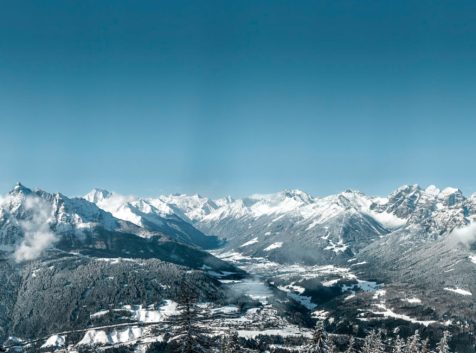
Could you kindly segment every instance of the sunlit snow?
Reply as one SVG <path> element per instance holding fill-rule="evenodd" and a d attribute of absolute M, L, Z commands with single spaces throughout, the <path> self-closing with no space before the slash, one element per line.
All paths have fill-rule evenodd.
<path fill-rule="evenodd" d="M 283 242 L 276 242 L 272 244 L 265 248 L 264 251 L 269 251 L 279 248 L 281 248 L 283 244 Z"/>

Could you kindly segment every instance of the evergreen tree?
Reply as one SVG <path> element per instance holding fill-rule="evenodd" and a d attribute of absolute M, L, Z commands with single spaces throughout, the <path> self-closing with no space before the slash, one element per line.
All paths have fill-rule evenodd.
<path fill-rule="evenodd" d="M 204 353 L 209 351 L 210 343 L 210 339 L 206 334 L 208 331 L 204 325 L 200 325 L 200 321 L 209 317 L 207 310 L 197 305 L 198 298 L 193 288 L 187 280 L 183 278 L 181 283 L 180 290 L 177 296 L 177 307 L 179 314 L 171 317 L 170 320 L 174 328 L 174 336 L 172 339 L 177 346 L 177 351 L 181 353 Z"/>
<path fill-rule="evenodd" d="M 307 352 L 310 353 L 326 353 L 327 351 L 327 334 L 324 328 L 323 322 L 322 321 L 318 321 L 314 329 L 312 336 L 311 345 L 308 347 Z"/>
<path fill-rule="evenodd" d="M 418 330 L 416 330 L 414 334 L 407 339 L 407 342 L 406 353 L 420 353 L 421 345 L 421 338 Z"/>
<path fill-rule="evenodd" d="M 355 339 L 352 335 L 349 340 L 347 349 L 346 349 L 345 353 L 355 353 Z"/>
<path fill-rule="evenodd" d="M 227 336 L 223 335 L 221 335 L 220 342 L 220 353 L 225 353 L 227 346 Z"/>
<path fill-rule="evenodd" d="M 226 338 L 225 353 L 239 353 L 240 351 L 239 338 L 237 331 L 231 331 Z"/>
<path fill-rule="evenodd" d="M 397 335 L 397 337 L 396 337 L 392 351 L 392 353 L 404 353 L 405 351 L 405 343 L 404 339 Z"/>
<path fill-rule="evenodd" d="M 381 353 L 385 352 L 385 347 L 381 337 L 382 333 L 379 331 L 372 330 L 369 334 L 365 337 L 364 342 L 362 349 L 362 353 Z"/>
<path fill-rule="evenodd" d="M 373 330 L 365 337 L 364 342 L 362 348 L 362 353 L 374 353 L 373 350 L 373 335 L 375 335 L 375 331 Z"/>
<path fill-rule="evenodd" d="M 449 331 L 445 330 L 443 333 L 443 336 L 437 346 L 436 351 L 438 353 L 450 353 L 448 342 L 451 336 L 450 335 Z"/>
<path fill-rule="evenodd" d="M 381 353 L 385 352 L 385 344 L 383 340 L 382 341 L 382 336 L 384 336 L 384 334 L 382 330 L 380 328 L 377 332 L 377 336 L 375 340 L 375 349 L 377 353 Z"/>
<path fill-rule="evenodd" d="M 337 348 L 335 344 L 333 339 L 331 337 L 328 339 L 327 348 L 327 352 L 325 353 L 337 353 Z"/>
<path fill-rule="evenodd" d="M 429 343 L 429 339 L 428 337 L 424 340 L 423 340 L 420 351 L 422 353 L 428 353 L 430 352 Z"/>

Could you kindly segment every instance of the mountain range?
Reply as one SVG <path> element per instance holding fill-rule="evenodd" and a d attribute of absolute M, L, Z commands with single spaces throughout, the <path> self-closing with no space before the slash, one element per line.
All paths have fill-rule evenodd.
<path fill-rule="evenodd" d="M 424 189 L 416 185 L 404 185 L 385 197 L 372 197 L 357 191 L 347 190 L 341 193 L 325 197 L 315 197 L 299 190 L 287 190 L 273 194 L 255 195 L 240 199 L 228 197 L 213 200 L 199 195 L 171 195 L 145 199 L 124 197 L 116 194 L 95 190 L 85 196 L 87 200 L 95 202 L 97 206 L 113 213 L 115 217 L 141 225 L 160 222 L 165 218 L 175 217 L 193 225 L 205 234 L 213 234 L 227 241 L 222 246 L 226 249 L 234 249 L 247 255 L 264 256 L 284 262 L 303 262 L 313 264 L 346 261 L 374 242 L 391 238 L 395 234 L 407 241 L 435 241 L 449 235 L 452 231 L 469 225 L 476 217 L 476 195 L 466 198 L 460 190 L 453 188 L 438 189 L 432 185 Z"/>
<path fill-rule="evenodd" d="M 123 305 L 163 305 L 164 301 L 174 299 L 180 276 L 194 276 L 201 298 L 216 305 L 239 304 L 244 316 L 251 305 L 260 305 L 288 318 L 290 324 L 307 324 L 311 318 L 322 317 L 333 325 L 336 332 L 348 330 L 348 325 L 358 323 L 362 329 L 369 325 L 382 324 L 388 329 L 420 328 L 433 334 L 448 326 L 468 344 L 465 332 L 475 326 L 474 310 L 476 289 L 476 252 L 473 244 L 476 237 L 476 194 L 467 197 L 458 189 L 404 185 L 385 197 L 370 196 L 351 190 L 324 197 L 316 197 L 299 190 L 286 190 L 272 194 L 257 194 L 238 199 L 230 197 L 212 199 L 197 195 L 178 194 L 144 198 L 122 195 L 102 189 L 94 189 L 83 197 L 68 197 L 62 194 L 30 189 L 19 183 L 0 200 L 0 276 L 3 284 L 0 293 L 0 339 L 13 336 L 31 339 L 65 330 L 77 330 L 92 326 L 94 315 L 107 307 L 120 311 Z M 101 315 L 102 325 L 133 324 L 133 316 Z M 240 284 L 243 277 L 251 278 L 252 291 L 268 294 L 252 294 Z M 282 326 L 284 319 L 275 319 Z"/>

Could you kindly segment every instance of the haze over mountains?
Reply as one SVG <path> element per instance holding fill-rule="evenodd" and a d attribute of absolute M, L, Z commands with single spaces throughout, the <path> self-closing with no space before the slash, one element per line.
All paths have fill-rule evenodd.
<path fill-rule="evenodd" d="M 194 276 L 201 299 L 212 304 L 220 315 L 231 305 L 234 309 L 231 318 L 214 320 L 212 325 L 241 326 L 241 335 L 249 335 L 265 316 L 271 318 L 267 327 L 280 333 L 311 325 L 315 318 L 326 320 L 336 333 L 347 332 L 353 324 L 359 334 L 371 327 L 378 327 L 410 333 L 416 328 L 436 338 L 444 328 L 450 328 L 461 347 L 474 345 L 473 339 L 466 334 L 475 324 L 474 312 L 476 289 L 476 252 L 474 246 L 476 215 L 476 195 L 467 197 L 458 189 L 404 185 L 385 197 L 369 196 L 357 191 L 348 190 L 335 195 L 316 197 L 299 190 L 287 190 L 272 194 L 258 194 L 240 199 L 226 198 L 212 199 L 197 195 L 165 195 L 147 198 L 124 196 L 101 189 L 94 189 L 82 198 L 70 198 L 60 193 L 53 194 L 18 184 L 0 200 L 0 244 L 2 287 L 0 302 L 1 325 L 0 338 L 15 337 L 29 339 L 52 335 L 65 330 L 79 331 L 91 327 L 88 344 L 106 346 L 114 342 L 96 339 L 98 318 L 111 330 L 119 324 L 133 326 L 143 322 L 130 307 L 140 305 L 145 315 L 159 322 L 164 319 L 160 313 L 171 308 L 179 276 Z M 85 343 L 82 336 L 75 332 L 67 339 L 72 348 Z M 61 310 L 53 310 L 60 302 Z"/>

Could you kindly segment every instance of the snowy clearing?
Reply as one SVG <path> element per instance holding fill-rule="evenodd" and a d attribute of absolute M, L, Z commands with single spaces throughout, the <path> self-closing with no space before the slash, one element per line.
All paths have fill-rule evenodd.
<path fill-rule="evenodd" d="M 466 296 L 470 296 L 473 294 L 470 291 L 459 288 L 458 287 L 454 288 L 445 287 L 444 290 L 452 292 L 458 294 Z"/>
<path fill-rule="evenodd" d="M 65 343 L 65 340 L 66 336 L 62 335 L 53 335 L 47 339 L 45 343 L 41 346 L 41 348 L 56 347 L 63 347 Z"/>
<path fill-rule="evenodd" d="M 436 323 L 436 321 L 432 320 L 420 320 L 413 318 L 409 317 L 408 315 L 400 314 L 395 313 L 392 309 L 386 307 L 385 304 L 379 303 L 381 304 L 373 304 L 378 308 L 382 310 L 383 311 L 372 311 L 370 312 L 376 315 L 381 315 L 386 318 L 393 318 L 411 322 L 413 323 L 420 324 L 427 327 L 428 326 L 434 323 Z"/>
<path fill-rule="evenodd" d="M 88 330 L 85 334 L 82 340 L 77 344 L 78 346 L 85 345 L 93 345 L 97 344 L 102 345 L 110 344 L 123 343 L 140 338 L 142 335 L 142 329 L 136 326 L 132 326 L 120 331 L 114 330 L 108 334 L 103 330 Z"/>
<path fill-rule="evenodd" d="M 412 304 L 421 304 L 422 301 L 418 298 L 415 297 L 411 298 L 406 298 L 401 300 L 407 302 L 409 303 Z"/>

